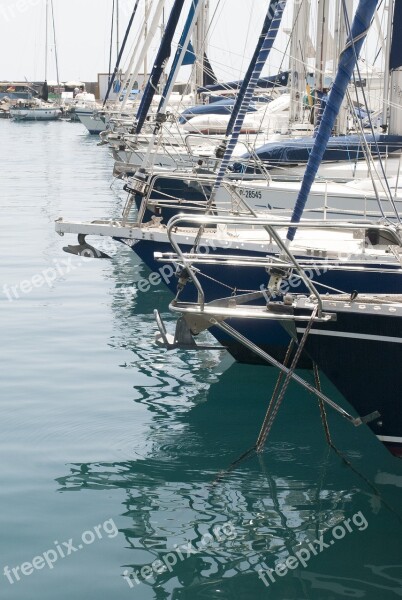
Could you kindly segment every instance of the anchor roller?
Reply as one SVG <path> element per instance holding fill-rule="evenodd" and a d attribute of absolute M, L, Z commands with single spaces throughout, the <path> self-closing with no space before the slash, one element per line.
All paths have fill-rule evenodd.
<path fill-rule="evenodd" d="M 111 257 L 107 254 L 97 249 L 89 244 L 85 241 L 86 235 L 84 234 L 78 234 L 78 245 L 68 245 L 67 247 L 63 247 L 63 251 L 67 253 L 73 254 L 79 256 L 90 258 L 110 259 Z"/>

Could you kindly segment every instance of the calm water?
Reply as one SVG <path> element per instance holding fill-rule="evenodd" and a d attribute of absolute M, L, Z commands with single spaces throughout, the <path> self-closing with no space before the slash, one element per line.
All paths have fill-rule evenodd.
<path fill-rule="evenodd" d="M 0 597 L 6 600 L 86 599 L 211 599 L 246 600 L 256 598 L 334 600 L 340 598 L 391 599 L 402 598 L 402 463 L 387 453 L 366 428 L 355 429 L 331 414 L 332 435 L 353 465 L 352 469 L 326 447 L 315 399 L 293 386 L 273 428 L 265 454 L 243 463 L 214 486 L 215 476 L 254 443 L 276 375 L 268 368 L 229 364 L 223 354 L 204 352 L 195 355 L 182 352 L 168 353 L 154 346 L 152 309 L 157 307 L 167 316 L 168 293 L 161 287 L 144 294 L 136 293 L 135 282 L 148 273 L 129 249 L 113 244 L 106 249 L 113 256 L 111 261 L 86 261 L 62 253 L 62 245 L 76 242 L 71 235 L 63 239 L 54 233 L 54 219 L 61 215 L 81 220 L 117 216 L 125 199 L 119 183 L 110 189 L 112 161 L 106 148 L 99 148 L 80 125 L 67 123 L 23 124 L 0 121 L 1 214 L 0 349 L 1 380 L 0 387 L 0 530 L 1 534 Z M 271 569 L 289 559 L 288 573 L 281 566 L 263 581 L 257 571 Z M 311 557 L 295 567 L 296 556 L 305 557 L 308 550 Z M 322 552 L 314 541 L 324 535 Z"/>

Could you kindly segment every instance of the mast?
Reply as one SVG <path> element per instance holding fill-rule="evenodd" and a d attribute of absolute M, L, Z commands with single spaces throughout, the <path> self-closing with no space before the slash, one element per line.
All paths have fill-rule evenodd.
<path fill-rule="evenodd" d="M 302 216 L 313 183 L 321 162 L 333 127 L 341 106 L 354 69 L 375 12 L 379 0 L 360 0 L 354 17 L 348 42 L 341 55 L 335 80 L 331 89 L 308 162 L 290 222 L 298 223 Z M 293 242 L 297 227 L 289 227 L 287 235 L 287 242 Z"/>
<path fill-rule="evenodd" d="M 58 57 L 57 49 L 56 36 L 55 23 L 54 12 L 54 7 L 53 0 L 51 0 L 51 8 L 52 20 L 53 32 L 54 46 L 55 58 L 56 74 L 58 87 L 60 90 L 60 80 L 59 76 Z"/>
<path fill-rule="evenodd" d="M 395 1 L 396 0 L 388 0 L 387 11 L 388 9 L 387 28 L 387 34 L 385 52 L 384 81 L 383 113 L 382 114 L 382 127 L 385 133 L 388 127 L 388 110 L 390 98 L 390 60 L 391 46 L 393 39 L 392 29 Z"/>
<path fill-rule="evenodd" d="M 337 5 L 335 15 L 335 39 L 336 47 L 335 51 L 333 71 L 335 75 L 339 58 L 342 50 L 345 46 L 348 35 L 348 31 L 352 21 L 353 5 L 353 0 L 337 0 Z M 345 98 L 342 104 L 335 126 L 335 135 L 346 135 L 348 124 L 348 112 L 349 108 L 347 99 Z"/>
<path fill-rule="evenodd" d="M 146 55 L 151 42 L 154 37 L 158 27 L 159 21 L 164 5 L 165 0 L 157 0 L 157 2 L 153 18 L 150 26 L 149 31 L 144 43 L 142 44 L 140 53 L 136 64 L 130 78 L 125 96 L 121 105 L 121 112 L 123 111 L 127 103 L 131 91 L 140 71 L 141 67 L 145 60 Z M 133 58 L 136 53 L 142 35 L 141 31 L 133 56 Z M 144 20 L 143 30 L 148 29 L 147 25 Z"/>
<path fill-rule="evenodd" d="M 139 173 L 145 173 L 145 168 L 153 166 L 155 155 L 153 151 L 160 129 L 161 124 L 166 121 L 166 114 L 167 104 L 180 68 L 184 61 L 189 45 L 191 36 L 201 9 L 205 0 L 191 0 L 190 8 L 182 33 L 168 78 L 162 93 L 155 121 L 156 122 L 152 137 L 149 142 L 146 155 L 143 160 Z"/>
<path fill-rule="evenodd" d="M 290 92 L 291 96 L 289 125 L 294 124 L 301 123 L 303 118 L 303 101 L 306 89 L 307 58 L 311 57 L 310 39 L 308 34 L 311 10 L 311 4 L 309 0 L 301 0 L 301 2 L 294 2 L 292 30 L 290 32 L 291 37 L 289 65 L 290 77 Z"/>
<path fill-rule="evenodd" d="M 393 17 L 391 30 L 393 35 L 387 34 L 392 40 L 389 58 L 390 84 L 390 98 L 389 133 L 395 135 L 402 135 L 402 109 L 401 105 L 402 89 L 402 38 L 401 34 L 402 22 L 402 2 L 399 0 L 394 5 Z"/>
<path fill-rule="evenodd" d="M 315 88 L 314 125 L 317 126 L 321 117 L 323 108 L 321 101 L 325 92 L 325 73 L 327 60 L 329 25 L 329 0 L 318 0 L 317 27 L 316 50 L 315 75 Z"/>
<path fill-rule="evenodd" d="M 48 67 L 48 26 L 49 4 L 49 0 L 46 0 L 45 17 L 45 77 L 45 81 L 47 81 Z"/>
<path fill-rule="evenodd" d="M 137 114 L 137 123 L 135 133 L 139 134 L 144 123 L 156 91 L 161 79 L 165 66 L 171 54 L 171 46 L 173 37 L 176 30 L 181 13 L 184 4 L 184 0 L 175 0 L 166 27 L 162 41 L 153 65 L 152 71 L 144 92 Z"/>
<path fill-rule="evenodd" d="M 149 0 L 145 0 L 144 13 L 144 21 L 145 25 L 144 30 L 144 44 L 145 46 L 148 36 L 148 21 L 150 10 Z M 144 81 L 148 74 L 148 56 L 146 51 L 144 54 L 144 66 L 143 70 L 144 76 Z M 164 10 L 163 7 L 162 10 Z"/>
<path fill-rule="evenodd" d="M 188 49 L 191 36 L 198 18 L 206 0 L 191 0 L 191 3 L 189 11 L 183 30 L 172 65 L 166 84 L 164 88 L 158 110 L 158 115 L 164 114 L 166 111 L 167 102 L 173 89 L 179 70 L 182 65 Z"/>
<path fill-rule="evenodd" d="M 114 82 L 118 74 L 121 60 L 125 49 L 129 34 L 131 30 L 134 18 L 136 14 L 140 0 L 136 0 L 133 10 L 128 23 L 121 47 L 118 54 L 116 64 L 112 75 L 109 81 L 109 83 L 105 98 L 103 104 L 105 106 L 110 94 Z M 122 89 L 124 90 L 124 85 Z M 126 84 L 126 78 L 125 81 Z"/>
<path fill-rule="evenodd" d="M 114 38 L 114 31 L 115 9 L 115 0 L 113 0 L 112 5 L 111 26 L 110 39 L 109 52 L 109 56 L 108 77 L 108 81 L 110 84 L 111 79 L 112 59 L 113 40 Z"/>
<path fill-rule="evenodd" d="M 204 86 L 204 79 L 205 55 L 208 49 L 209 10 L 209 0 L 205 0 L 203 7 L 202 7 L 194 29 L 193 43 L 194 51 L 196 59 L 193 82 L 193 91 L 195 98 L 197 95 L 197 89 Z"/>
<path fill-rule="evenodd" d="M 116 0 L 116 60 L 118 60 L 119 55 L 120 51 L 120 47 L 119 28 L 119 19 L 120 15 L 119 6 L 119 0 Z"/>

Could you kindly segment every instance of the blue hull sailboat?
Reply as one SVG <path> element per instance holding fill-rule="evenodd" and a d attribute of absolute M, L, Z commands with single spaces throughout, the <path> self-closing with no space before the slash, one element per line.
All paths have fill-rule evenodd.
<path fill-rule="evenodd" d="M 310 294 L 318 302 L 319 314 L 313 308 L 308 334 L 318 322 L 322 328 L 335 322 L 327 305 L 332 300 L 334 313 L 339 312 L 340 327 L 352 327 L 354 320 L 340 315 L 350 309 L 348 315 L 369 314 L 367 295 L 397 294 L 401 292 L 401 240 L 399 234 L 399 215 L 395 209 L 394 223 L 385 220 L 379 225 L 363 219 L 353 222 L 306 222 L 301 220 L 316 173 L 325 153 L 335 119 L 377 4 L 376 0 L 360 0 L 348 44 L 341 57 L 339 69 L 308 159 L 308 164 L 291 220 L 276 215 L 269 221 L 259 217 L 251 209 L 247 215 L 240 211 L 237 216 L 218 214 L 213 203 L 224 178 L 241 125 L 275 36 L 285 2 L 271 0 L 269 10 L 274 6 L 274 13 L 261 41 L 246 89 L 242 91 L 233 111 L 228 134 L 220 150 L 218 173 L 206 203 L 196 216 L 176 214 L 166 226 L 161 223 L 156 211 L 144 225 L 146 202 L 141 202 L 139 215 L 136 222 L 130 221 L 130 210 L 136 197 L 146 198 L 148 183 L 145 168 L 138 172 L 131 183 L 129 200 L 120 221 L 97 221 L 85 224 L 57 221 L 56 230 L 60 233 L 79 233 L 79 245 L 65 249 L 73 254 L 99 256 L 99 252 L 87 244 L 85 236 L 93 234 L 110 236 L 130 246 L 175 294 L 171 307 L 174 312 L 181 314 L 180 323 L 171 347 L 177 347 L 184 342 L 179 333 L 185 331 L 185 347 L 197 348 L 192 337 L 207 329 L 238 358 L 249 361 L 253 355 L 275 364 L 284 359 L 290 339 L 298 336 L 297 323 L 306 319 L 306 307 L 298 314 L 302 300 L 294 299 L 294 291 Z M 382 424 L 373 420 L 370 425 L 377 435 L 394 438 L 402 435 L 400 413 L 388 395 L 377 409 L 384 416 Z M 361 341 L 373 335 L 378 342 L 390 336 L 383 318 L 356 320 Z M 401 310 L 394 295 L 395 312 L 389 300 L 382 298 L 372 303 L 373 311 L 397 319 Z M 136 128 L 139 133 L 146 115 L 146 104 L 152 94 L 151 88 L 139 112 Z M 303 342 L 305 365 L 310 359 L 322 360 Z M 362 392 L 369 396 L 368 406 L 374 404 L 373 390 L 363 385 Z M 339 387 L 353 406 L 354 399 L 348 389 Z M 401 343 L 398 320 L 393 343 Z M 342 338 L 343 330 L 335 327 L 333 338 Z M 323 300 L 316 290 L 332 295 Z M 369 333 L 367 323 L 372 323 L 376 330 Z M 153 161 L 149 152 L 144 167 Z M 338 301 L 331 298 L 339 293 Z M 353 304 L 361 296 L 364 300 Z"/>

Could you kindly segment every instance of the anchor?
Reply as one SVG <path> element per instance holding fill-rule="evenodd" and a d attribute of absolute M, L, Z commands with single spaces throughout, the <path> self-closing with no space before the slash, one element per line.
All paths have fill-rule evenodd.
<path fill-rule="evenodd" d="M 110 259 L 111 257 L 107 254 L 103 252 L 88 244 L 85 240 L 87 234 L 78 234 L 78 245 L 68 245 L 67 247 L 63 247 L 63 251 L 67 253 L 73 254 L 79 256 L 90 258 Z"/>
<path fill-rule="evenodd" d="M 177 320 L 175 332 L 174 336 L 168 333 L 163 320 L 158 310 L 155 308 L 154 313 L 155 319 L 158 327 L 159 333 L 156 334 L 155 339 L 157 344 L 164 347 L 168 350 L 180 349 L 191 350 L 224 350 L 224 346 L 210 345 L 206 344 L 200 345 L 196 343 L 192 334 L 183 316 Z"/>

